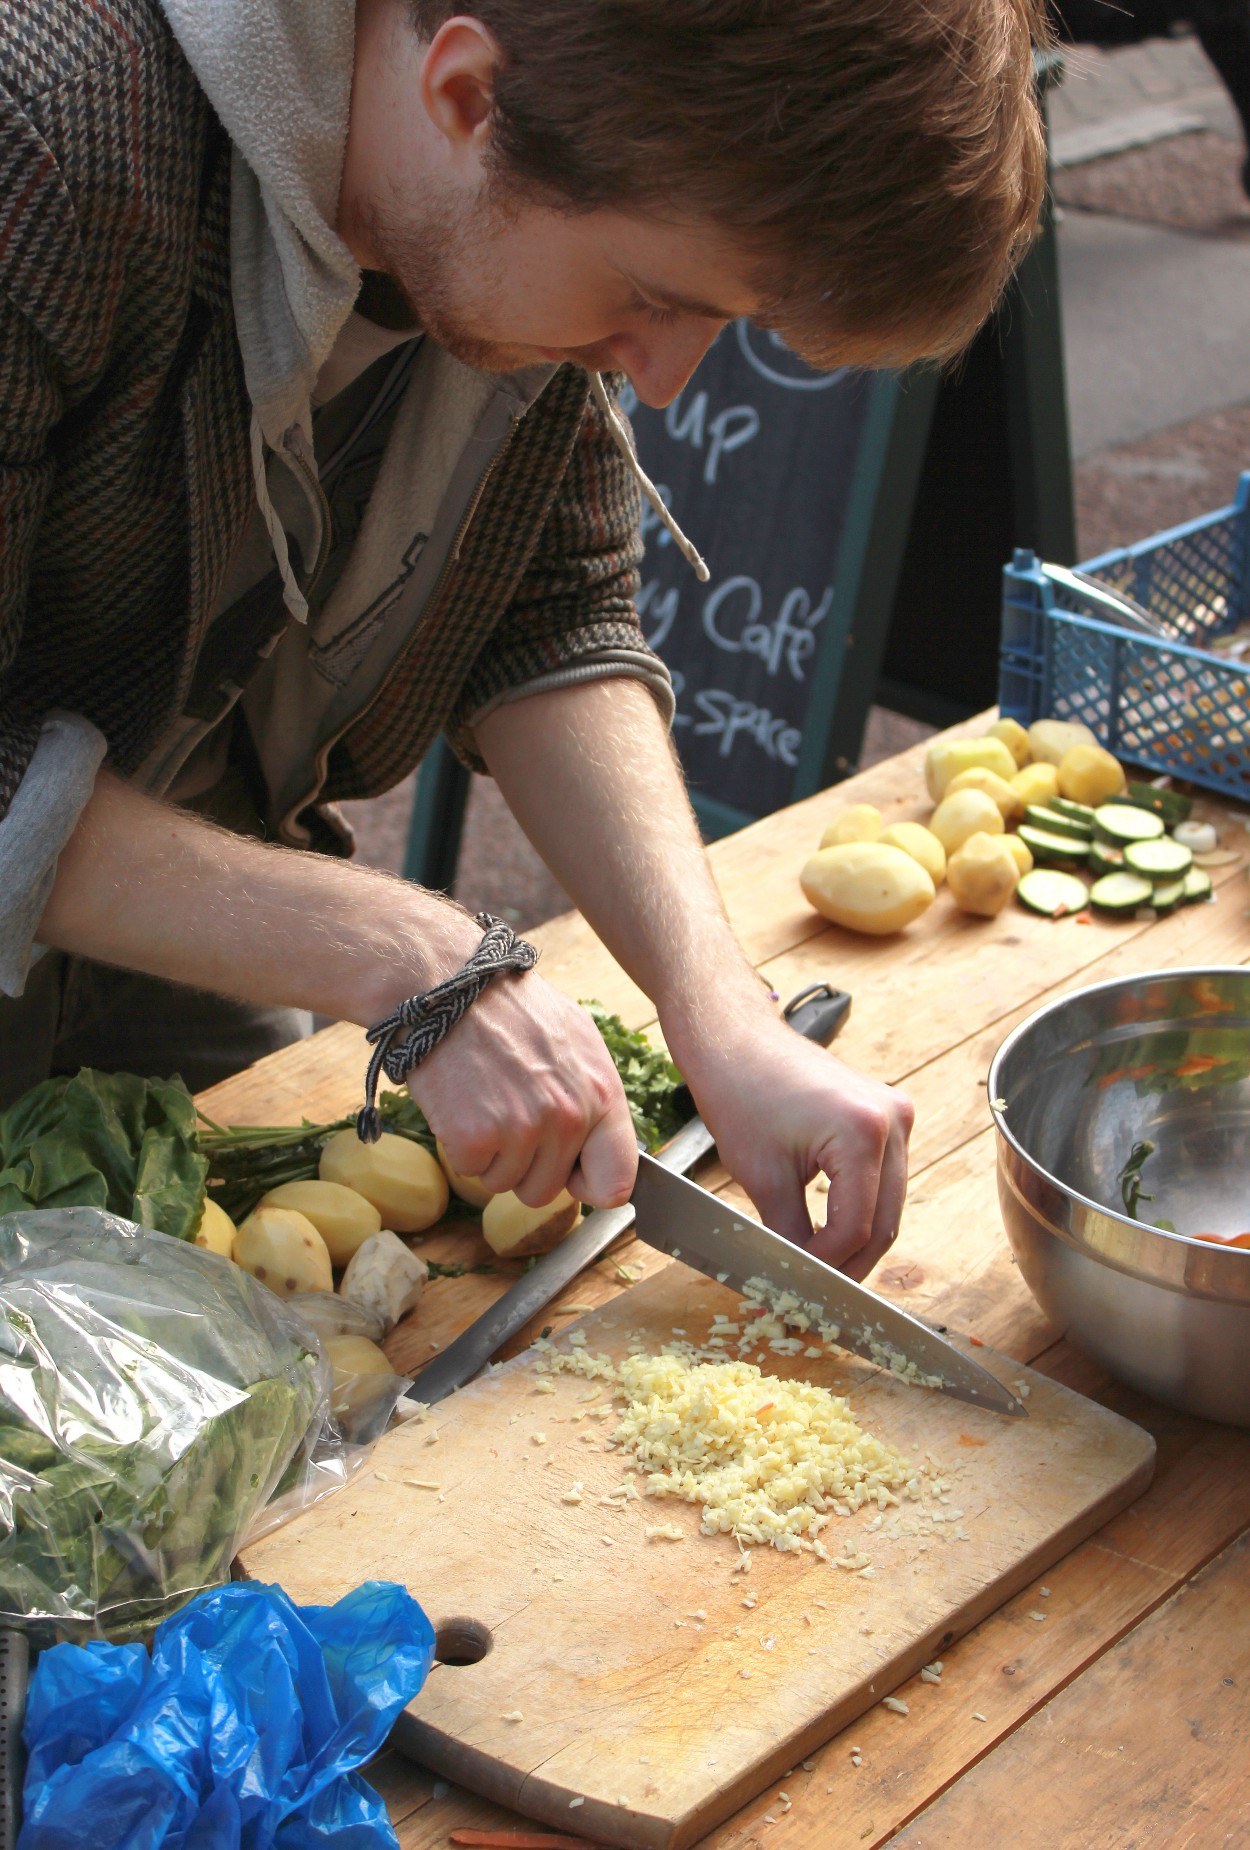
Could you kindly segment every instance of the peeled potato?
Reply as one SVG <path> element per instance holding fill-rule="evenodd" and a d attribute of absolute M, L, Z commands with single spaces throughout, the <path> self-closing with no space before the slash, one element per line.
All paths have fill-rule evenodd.
<path fill-rule="evenodd" d="M 1005 780 L 1010 780 L 1017 772 L 1017 764 L 1007 745 L 997 738 L 984 737 L 979 739 L 937 740 L 928 748 L 925 761 L 926 788 L 933 802 L 938 803 L 946 793 L 951 780 L 961 772 L 978 766 L 994 771 Z"/>
<path fill-rule="evenodd" d="M 931 817 L 929 826 L 942 844 L 948 856 L 948 882 L 949 878 L 949 859 L 972 834 L 979 832 L 1002 834 L 1005 826 L 1002 814 L 993 799 L 980 790 L 965 789 L 944 798 Z"/>
<path fill-rule="evenodd" d="M 852 842 L 875 841 L 881 836 L 884 824 L 881 811 L 871 804 L 856 804 L 842 811 L 824 831 L 819 846 L 823 848 Z"/>
<path fill-rule="evenodd" d="M 349 1423 L 367 1416 L 383 1391 L 382 1384 L 388 1376 L 394 1379 L 397 1373 L 382 1350 L 366 1337 L 352 1334 L 323 1338 L 322 1346 L 333 1372 L 331 1410 L 338 1420 Z"/>
<path fill-rule="evenodd" d="M 478 1178 L 465 1175 L 454 1169 L 440 1140 L 436 1145 L 438 1159 L 453 1193 L 461 1200 L 473 1207 L 483 1208 L 492 1197 L 491 1191 L 485 1188 Z"/>
<path fill-rule="evenodd" d="M 847 928 L 872 935 L 885 935 L 902 929 L 925 911 L 936 895 L 933 880 L 919 862 L 901 848 L 874 843 L 843 844 L 816 852 L 803 867 L 799 878 L 805 897 L 824 917 Z"/>
<path fill-rule="evenodd" d="M 1002 718 L 991 726 L 987 735 L 1001 740 L 1011 753 L 1018 768 L 1023 768 L 1031 761 L 1032 751 L 1027 730 L 1017 721 L 1010 718 Z"/>
<path fill-rule="evenodd" d="M 1007 827 L 1023 819 L 1025 805 L 1023 799 L 1012 783 L 987 768 L 978 766 L 960 773 L 947 785 L 946 796 L 955 794 L 962 789 L 979 789 L 994 801 Z"/>
<path fill-rule="evenodd" d="M 1070 800 L 1095 807 L 1126 790 L 1127 780 L 1123 769 L 1115 757 L 1099 745 L 1076 745 L 1064 755 L 1058 767 L 1059 794 Z"/>
<path fill-rule="evenodd" d="M 884 829 L 880 838 L 880 844 L 898 848 L 912 857 L 929 875 L 935 886 L 939 886 L 945 878 L 946 866 L 946 855 L 941 843 L 926 826 L 913 822 L 897 822 Z"/>
<path fill-rule="evenodd" d="M 1011 781 L 1014 789 L 1018 792 L 1025 805 L 1045 805 L 1059 793 L 1057 766 L 1049 763 L 1035 762 L 1018 772 Z"/>
<path fill-rule="evenodd" d="M 1028 737 L 1034 760 L 1050 763 L 1057 767 L 1070 749 L 1081 744 L 1098 744 L 1091 729 L 1079 722 L 1050 719 L 1039 719 L 1028 728 Z"/>
<path fill-rule="evenodd" d="M 346 1266 L 360 1245 L 381 1228 L 381 1218 L 377 1209 L 354 1189 L 330 1181 L 307 1179 L 279 1185 L 264 1196 L 260 1205 L 286 1207 L 302 1213 L 320 1233 L 336 1267 Z"/>
<path fill-rule="evenodd" d="M 196 1245 L 216 1253 L 228 1259 L 232 1257 L 237 1230 L 234 1222 L 215 1202 L 206 1197 L 203 1213 L 194 1238 Z"/>
<path fill-rule="evenodd" d="M 1034 865 L 1034 858 L 1026 843 L 1017 834 L 1006 834 L 1001 837 L 995 837 L 1011 854 L 1016 863 L 1018 874 L 1022 875 L 1031 871 Z"/>
<path fill-rule="evenodd" d="M 538 1208 L 530 1208 L 509 1191 L 491 1197 L 483 1210 L 482 1232 L 494 1252 L 503 1257 L 526 1257 L 547 1252 L 565 1238 L 580 1218 L 581 1205 L 564 1190 L 553 1202 Z"/>
<path fill-rule="evenodd" d="M 385 1131 L 375 1144 L 362 1143 L 353 1127 L 332 1135 L 323 1148 L 319 1164 L 320 1178 L 357 1191 L 379 1212 L 382 1225 L 398 1233 L 422 1232 L 432 1225 L 446 1213 L 449 1197 L 448 1182 L 437 1159 L 415 1141 Z"/>
<path fill-rule="evenodd" d="M 233 1259 L 246 1271 L 282 1297 L 305 1291 L 333 1291 L 333 1274 L 329 1251 L 317 1230 L 303 1214 L 289 1208 L 259 1205 L 240 1225 L 234 1241 Z"/>
<path fill-rule="evenodd" d="M 1004 836 L 976 832 L 969 837 L 951 858 L 948 867 L 948 886 L 957 906 L 963 911 L 983 916 L 993 916 L 1002 911 L 1014 894 L 1020 875 L 1016 862 Z"/>

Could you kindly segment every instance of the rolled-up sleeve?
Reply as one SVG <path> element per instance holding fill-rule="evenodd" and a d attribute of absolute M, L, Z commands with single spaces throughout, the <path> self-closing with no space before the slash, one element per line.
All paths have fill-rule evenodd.
<path fill-rule="evenodd" d="M 0 995 L 20 996 L 34 955 L 37 927 L 53 886 L 58 859 L 90 798 L 107 743 L 97 727 L 76 714 L 52 712 L 44 719 L 33 754 L 0 826 Z"/>
<path fill-rule="evenodd" d="M 447 733 L 460 758 L 475 770 L 484 770 L 473 733 L 478 722 L 501 704 L 581 682 L 623 676 L 646 684 L 668 724 L 675 710 L 671 681 L 664 663 L 645 641 L 635 603 L 641 580 L 640 496 L 636 480 L 610 436 L 593 399 L 588 404 L 573 452 L 537 543 L 506 614 L 472 666 Z"/>

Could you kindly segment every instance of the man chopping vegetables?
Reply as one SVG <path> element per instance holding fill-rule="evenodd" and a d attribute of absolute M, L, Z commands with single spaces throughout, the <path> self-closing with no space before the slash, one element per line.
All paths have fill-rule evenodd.
<path fill-rule="evenodd" d="M 6 1101 L 43 1076 L 82 1065 L 172 1072 L 201 1086 L 300 1033 L 309 1012 L 404 1031 L 410 1086 L 457 1170 L 537 1206 L 566 1186 L 592 1205 L 627 1199 L 637 1158 L 615 1069 L 589 1017 L 525 963 L 509 935 L 419 887 L 349 864 L 350 837 L 332 805 L 393 787 L 444 730 L 466 763 L 489 772 L 555 875 L 646 995 L 727 1164 L 772 1226 L 862 1276 L 894 1239 L 904 1201 L 909 1102 L 786 1029 L 727 927 L 670 746 L 671 686 L 636 617 L 642 477 L 614 400 L 625 377 L 648 405 L 672 400 L 726 321 L 751 316 L 818 366 L 897 364 L 958 353 L 988 313 L 1035 223 L 1045 165 L 1031 82 L 1031 0 L 481 0 L 464 14 L 430 0 L 11 0 L 0 13 L 0 1076 Z M 828 1176 L 828 1225 L 812 1231 L 804 1185 Z"/>

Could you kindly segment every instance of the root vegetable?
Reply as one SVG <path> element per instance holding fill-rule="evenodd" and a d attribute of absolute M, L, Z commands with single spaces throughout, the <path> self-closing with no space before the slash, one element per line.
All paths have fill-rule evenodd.
<path fill-rule="evenodd" d="M 1000 838 L 996 837 L 992 838 L 1001 841 L 1002 845 L 1010 852 L 1016 864 L 1018 875 L 1022 876 L 1033 870 L 1034 858 L 1027 844 L 1017 834 L 1006 834 Z"/>
<path fill-rule="evenodd" d="M 870 804 L 856 804 L 842 811 L 824 831 L 819 846 L 823 848 L 855 842 L 870 842 L 880 839 L 885 822 L 879 809 Z"/>
<path fill-rule="evenodd" d="M 1092 808 L 1124 792 L 1128 781 L 1117 759 L 1100 745 L 1078 744 L 1065 753 L 1058 766 L 1059 795 Z"/>
<path fill-rule="evenodd" d="M 352 1425 L 373 1411 L 387 1379 L 396 1380 L 397 1372 L 381 1349 L 367 1338 L 359 1335 L 340 1335 L 323 1339 L 323 1349 L 333 1371 L 331 1411 L 345 1427 L 350 1441 Z"/>
<path fill-rule="evenodd" d="M 381 1319 L 384 1330 L 388 1331 L 417 1304 L 428 1278 L 428 1266 L 393 1232 L 385 1230 L 374 1234 L 357 1249 L 342 1278 L 339 1294 L 371 1315 Z"/>
<path fill-rule="evenodd" d="M 925 761 L 925 775 L 928 794 L 934 803 L 940 802 L 953 778 L 961 772 L 978 766 L 994 771 L 1007 781 L 1016 774 L 1018 767 L 1010 749 L 1001 739 L 985 737 L 977 739 L 937 740 L 928 748 Z"/>
<path fill-rule="evenodd" d="M 491 1191 L 485 1188 L 478 1178 L 465 1175 L 458 1171 L 450 1161 L 440 1140 L 436 1145 L 438 1159 L 453 1193 L 462 1201 L 475 1208 L 483 1208 L 491 1198 Z"/>
<path fill-rule="evenodd" d="M 1003 836 L 977 832 L 969 837 L 948 863 L 948 885 L 955 902 L 963 911 L 982 916 L 995 916 L 1006 906 L 1014 894 L 1020 875 L 1014 855 Z"/>
<path fill-rule="evenodd" d="M 1034 760 L 1052 764 L 1057 767 L 1068 751 L 1081 744 L 1097 744 L 1097 740 L 1090 728 L 1079 722 L 1051 719 L 1039 719 L 1028 728 L 1028 737 Z"/>
<path fill-rule="evenodd" d="M 926 910 L 935 897 L 934 881 L 919 862 L 901 848 L 875 843 L 844 844 L 819 851 L 804 865 L 799 878 L 805 897 L 827 920 L 870 935 L 885 935 L 903 929 Z"/>
<path fill-rule="evenodd" d="M 948 856 L 948 882 L 949 878 L 949 859 L 972 834 L 979 832 L 1003 834 L 1005 826 L 1003 817 L 996 803 L 981 790 L 965 789 L 943 799 L 931 817 L 929 826 L 942 844 Z"/>
<path fill-rule="evenodd" d="M 955 776 L 947 787 L 946 796 L 951 796 L 964 789 L 977 789 L 988 795 L 998 808 L 1006 826 L 1010 827 L 1023 818 L 1025 807 L 1024 799 L 1016 789 L 1013 783 L 984 767 L 973 767 Z"/>
<path fill-rule="evenodd" d="M 1011 781 L 1014 789 L 1019 793 L 1026 807 L 1033 805 L 1044 806 L 1059 794 L 1058 770 L 1055 765 L 1048 763 L 1033 763 L 1019 771 Z"/>
<path fill-rule="evenodd" d="M 234 1222 L 215 1202 L 206 1197 L 202 1216 L 195 1235 L 195 1244 L 228 1259 L 232 1257 L 237 1230 Z"/>
<path fill-rule="evenodd" d="M 345 1267 L 361 1244 L 381 1228 L 379 1210 L 356 1190 L 335 1182 L 309 1179 L 281 1184 L 263 1197 L 260 1205 L 286 1207 L 300 1212 L 316 1227 L 326 1244 L 335 1267 Z"/>
<path fill-rule="evenodd" d="M 248 1273 L 283 1297 L 297 1292 L 333 1290 L 333 1274 L 329 1251 L 317 1230 L 303 1214 L 291 1208 L 259 1206 L 240 1224 L 234 1241 L 233 1258 Z"/>
<path fill-rule="evenodd" d="M 581 1205 L 565 1190 L 550 1203 L 538 1208 L 529 1207 L 510 1191 L 493 1196 L 483 1210 L 482 1232 L 493 1251 L 501 1257 L 519 1258 L 547 1252 L 565 1238 L 580 1219 Z"/>
<path fill-rule="evenodd" d="M 890 825 L 884 829 L 880 838 L 881 845 L 893 846 L 910 855 L 929 875 L 935 886 L 939 886 L 945 878 L 946 866 L 946 855 L 941 843 L 926 826 L 913 822 L 898 822 Z"/>
<path fill-rule="evenodd" d="M 1032 760 L 1032 751 L 1027 731 L 1018 721 L 1004 717 L 991 726 L 987 736 L 999 739 L 1005 744 L 1012 755 L 1018 768 L 1024 768 Z"/>
<path fill-rule="evenodd" d="M 448 1182 L 436 1158 L 421 1146 L 407 1138 L 385 1131 L 375 1144 L 361 1143 L 354 1128 L 347 1128 L 330 1137 L 323 1149 L 319 1164 L 320 1178 L 356 1190 L 378 1210 L 383 1225 L 401 1233 L 424 1232 L 445 1214 L 449 1197 Z"/>

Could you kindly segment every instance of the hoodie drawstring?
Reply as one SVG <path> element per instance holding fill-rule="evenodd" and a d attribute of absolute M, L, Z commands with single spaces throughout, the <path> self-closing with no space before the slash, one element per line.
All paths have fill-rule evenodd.
<path fill-rule="evenodd" d="M 265 460 L 265 441 L 258 416 L 254 410 L 251 419 L 251 455 L 255 490 L 259 508 L 269 534 L 282 582 L 284 603 L 297 622 L 307 622 L 308 606 L 300 587 L 290 560 L 287 536 L 269 493 Z"/>
<path fill-rule="evenodd" d="M 606 421 L 613 439 L 637 480 L 641 490 L 702 584 L 710 580 L 710 572 L 707 564 L 676 521 L 640 462 L 629 431 L 611 401 L 601 375 L 593 370 L 589 375 L 591 391 Z"/>

